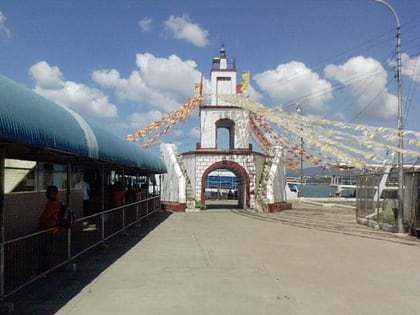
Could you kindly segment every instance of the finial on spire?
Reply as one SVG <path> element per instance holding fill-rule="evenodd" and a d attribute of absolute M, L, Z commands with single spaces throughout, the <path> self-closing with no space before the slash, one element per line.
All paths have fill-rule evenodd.
<path fill-rule="evenodd" d="M 224 46 L 224 44 L 221 45 L 220 54 L 220 58 L 226 58 L 226 54 Z"/>

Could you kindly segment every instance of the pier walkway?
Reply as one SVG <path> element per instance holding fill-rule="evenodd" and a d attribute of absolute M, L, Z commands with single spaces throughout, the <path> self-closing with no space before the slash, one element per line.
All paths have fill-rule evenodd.
<path fill-rule="evenodd" d="M 140 236 L 140 228 L 134 229 L 126 236 L 121 236 L 110 247 L 122 246 L 124 242 L 131 242 L 130 249 L 104 266 L 107 249 L 98 251 L 98 256 L 91 255 L 78 263 L 78 271 L 52 274 L 15 298 L 16 312 L 72 314 L 308 314 L 420 314 L 420 241 L 414 238 L 394 235 L 356 224 L 353 211 L 345 208 L 322 207 L 298 202 L 293 209 L 279 213 L 259 213 L 234 209 L 218 209 L 186 213 L 160 213 L 151 224 L 150 233 Z M 98 273 L 96 267 L 102 264 L 102 272 Z M 83 285 L 81 275 L 85 275 Z"/>

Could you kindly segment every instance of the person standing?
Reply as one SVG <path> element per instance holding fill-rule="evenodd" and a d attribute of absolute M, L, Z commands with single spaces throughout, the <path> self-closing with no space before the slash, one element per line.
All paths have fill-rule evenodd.
<path fill-rule="evenodd" d="M 82 180 L 75 185 L 76 190 L 77 189 L 81 189 L 82 190 L 83 206 L 83 212 L 85 216 L 86 216 L 90 214 L 89 208 L 90 190 L 90 185 L 82 179 Z"/>
<path fill-rule="evenodd" d="M 62 252 L 61 248 L 65 248 L 65 246 L 59 246 L 62 242 L 66 242 L 60 234 L 59 220 L 62 204 L 59 200 L 58 195 L 58 188 L 55 186 L 49 186 L 46 191 L 47 202 L 45 206 L 44 210 L 39 219 L 39 228 L 42 230 L 47 230 L 52 229 L 51 232 L 41 234 L 39 238 L 38 251 L 38 274 L 41 273 L 55 265 L 62 257 L 65 258 L 65 253 Z"/>

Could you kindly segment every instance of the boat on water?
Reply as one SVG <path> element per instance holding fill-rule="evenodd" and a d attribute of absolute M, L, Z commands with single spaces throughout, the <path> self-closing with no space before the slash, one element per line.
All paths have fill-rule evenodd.
<path fill-rule="evenodd" d="M 330 186 L 333 190 L 335 190 L 333 194 L 331 194 L 331 197 L 356 198 L 356 177 L 351 175 L 347 176 L 336 175 L 332 175 L 331 177 L 331 181 Z"/>
<path fill-rule="evenodd" d="M 286 179 L 285 192 L 286 196 L 286 200 L 296 199 L 300 197 L 300 192 L 298 186 L 299 185 L 303 184 L 295 178 L 293 177 L 287 177 Z"/>

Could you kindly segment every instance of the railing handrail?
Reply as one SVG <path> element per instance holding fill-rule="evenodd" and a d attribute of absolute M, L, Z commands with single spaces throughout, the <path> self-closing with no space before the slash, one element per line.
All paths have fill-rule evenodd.
<path fill-rule="evenodd" d="M 120 206 L 109 209 L 87 216 L 81 217 L 76 219 L 75 222 L 80 222 L 87 219 L 93 218 L 93 217 L 108 213 L 109 213 L 125 208 L 141 204 L 153 199 L 155 199 L 158 197 L 160 198 L 160 196 L 154 196 L 146 199 L 144 199 Z"/>
<path fill-rule="evenodd" d="M 160 199 L 160 196 L 156 196 L 145 199 L 121 206 L 105 210 L 91 215 L 78 218 L 75 221 L 75 223 L 84 221 L 95 217 L 104 214 L 116 211 L 117 210 L 128 207 L 144 203 L 149 200 L 155 199 L 159 197 Z M 54 227 L 47 229 L 38 231 L 19 237 L 4 241 L 3 244 L 9 244 L 18 241 L 33 237 L 39 235 L 46 233 L 49 233 L 55 230 L 58 227 Z"/>
<path fill-rule="evenodd" d="M 79 218 L 75 220 L 75 224 L 91 220 L 97 217 L 101 217 L 101 222 L 104 222 L 105 215 L 114 212 L 121 211 L 122 223 L 115 229 L 111 229 L 110 233 L 104 234 L 104 230 L 108 225 L 101 224 L 101 237 L 90 239 L 94 241 L 83 245 L 88 245 L 82 248 L 78 247 L 77 242 L 73 245 L 72 238 L 72 234 L 75 233 L 72 228 L 66 229 L 62 228 L 67 234 L 67 252 L 66 257 L 55 263 L 48 266 L 48 268 L 38 273 L 32 277 L 24 279 L 21 283 L 15 281 L 7 291 L 3 291 L 3 296 L 0 296 L 0 301 L 26 286 L 42 276 L 64 265 L 69 263 L 76 258 L 107 240 L 118 234 L 160 209 L 160 203 L 155 201 L 160 199 L 160 195 L 156 195 L 128 204 L 99 212 L 88 216 Z M 18 243 L 33 238 L 35 242 L 39 241 L 35 238 L 41 238 L 49 233 L 52 234 L 58 227 L 53 227 L 46 230 L 39 231 L 26 235 L 5 241 L 0 243 L 0 247 L 12 246 L 22 251 L 24 243 L 20 246 Z M 131 222 L 124 220 L 128 210 L 136 207 L 132 214 L 135 214 L 135 218 L 131 216 Z M 142 209 L 147 212 L 142 216 L 139 206 L 143 204 L 147 206 Z M 153 201 L 153 205 L 149 205 L 149 201 Z M 112 221 L 110 226 L 116 222 Z M 73 246 L 77 249 L 75 252 Z M 80 231 L 76 229 L 75 231 Z"/>

